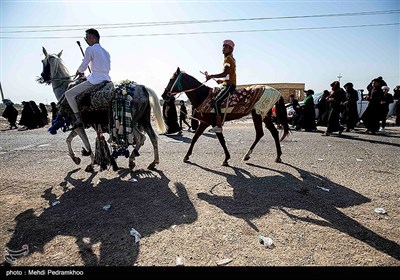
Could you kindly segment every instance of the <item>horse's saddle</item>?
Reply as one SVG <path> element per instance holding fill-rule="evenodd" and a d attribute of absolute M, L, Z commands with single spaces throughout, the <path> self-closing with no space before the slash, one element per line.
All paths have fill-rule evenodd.
<path fill-rule="evenodd" d="M 76 99 L 78 106 L 82 116 L 82 121 L 86 124 L 102 124 L 103 126 L 108 123 L 109 113 L 111 107 L 111 103 L 115 95 L 114 90 L 115 90 L 113 82 L 109 81 L 105 81 L 101 83 L 96 85 L 95 85 L 77 96 Z M 74 115 L 64 95 L 60 101 L 58 105 L 60 112 L 67 116 L 71 119 L 74 119 Z M 73 85 L 79 84 L 79 82 Z"/>
<path fill-rule="evenodd" d="M 259 85 L 245 88 L 238 88 L 233 92 L 222 102 L 221 107 L 221 113 L 226 113 L 224 112 L 231 113 L 246 114 L 250 113 L 254 106 L 256 102 L 260 99 L 263 94 L 265 90 L 265 86 Z M 213 99 L 217 94 L 211 90 L 208 96 L 203 102 L 196 110 L 203 113 L 215 113 L 213 106 Z"/>

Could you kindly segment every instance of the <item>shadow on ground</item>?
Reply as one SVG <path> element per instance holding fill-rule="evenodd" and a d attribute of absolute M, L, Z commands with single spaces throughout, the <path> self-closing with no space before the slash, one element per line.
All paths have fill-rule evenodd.
<path fill-rule="evenodd" d="M 197 218 L 197 214 L 193 205 L 189 199 L 184 185 L 176 182 L 172 188 L 168 187 L 170 180 L 160 171 L 138 170 L 134 172 L 127 170 L 119 170 L 120 177 L 112 179 L 101 179 L 95 187 L 92 181 L 96 173 L 84 180 L 74 179 L 72 175 L 80 169 L 76 169 L 68 173 L 64 181 L 59 185 L 63 187 L 64 192 L 58 199 L 60 203 L 45 209 L 42 214 L 37 216 L 32 208 L 19 214 L 16 218 L 17 222 L 13 236 L 7 244 L 7 248 L 20 248 L 24 243 L 29 245 L 29 254 L 36 252 L 43 252 L 45 245 L 57 236 L 70 236 L 75 238 L 83 264 L 87 266 L 132 266 L 137 259 L 140 249 L 140 242 L 135 244 L 134 237 L 130 235 L 130 229 L 134 228 L 141 234 L 142 238 L 176 225 L 193 223 Z M 50 206 L 56 197 L 51 188 L 45 191 L 42 197 L 49 201 Z M 99 256 L 96 255 L 93 249 L 94 244 L 100 244 Z M 103 210 L 103 205 L 111 204 L 111 209 L 107 211 Z M 132 176 L 137 182 L 129 181 Z M 68 248 L 65 248 L 64 254 L 68 254 Z"/>
<path fill-rule="evenodd" d="M 248 163 L 249 166 L 275 172 L 278 175 L 261 177 L 255 177 L 246 170 L 235 167 L 230 167 L 236 174 L 231 174 L 206 168 L 194 163 L 189 163 L 208 172 L 217 174 L 226 178 L 227 182 L 233 190 L 233 196 L 220 196 L 213 193 L 215 186 L 207 193 L 198 193 L 199 198 L 221 209 L 227 214 L 245 220 L 254 230 L 259 231 L 251 220 L 268 214 L 271 208 L 278 208 L 291 218 L 319 225 L 333 228 L 363 242 L 380 251 L 400 260 L 400 245 L 377 234 L 355 220 L 341 212 L 338 208 L 350 207 L 370 202 L 368 198 L 341 185 L 337 184 L 322 176 L 301 169 L 286 163 L 299 173 L 299 178 L 289 173 L 283 171 Z M 323 220 L 297 216 L 286 211 L 285 207 L 294 209 L 307 210 L 322 218 Z"/>

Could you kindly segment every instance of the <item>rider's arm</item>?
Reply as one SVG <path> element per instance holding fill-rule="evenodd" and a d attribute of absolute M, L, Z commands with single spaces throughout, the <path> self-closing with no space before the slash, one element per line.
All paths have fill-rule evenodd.
<path fill-rule="evenodd" d="M 206 74 L 206 79 L 207 81 L 214 78 L 223 78 L 227 77 L 228 73 L 229 75 L 230 65 L 226 64 L 224 68 L 224 71 L 223 72 L 218 74 L 208 75 L 207 71 Z"/>
<path fill-rule="evenodd" d="M 90 47 L 89 47 L 85 50 L 85 54 L 81 64 L 78 69 L 76 75 L 79 75 L 79 73 L 84 73 L 85 71 L 88 67 L 90 61 L 92 60 L 93 56 L 93 49 Z"/>

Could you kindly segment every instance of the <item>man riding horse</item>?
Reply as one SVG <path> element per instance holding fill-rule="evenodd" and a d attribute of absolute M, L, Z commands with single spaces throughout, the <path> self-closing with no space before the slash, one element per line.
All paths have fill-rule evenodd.
<path fill-rule="evenodd" d="M 76 72 L 75 77 L 84 75 L 84 71 L 90 66 L 91 72 L 87 78 L 87 80 L 73 87 L 65 92 L 65 96 L 76 118 L 75 127 L 83 127 L 82 117 L 77 104 L 76 97 L 80 94 L 96 85 L 106 81 L 112 81 L 109 75 L 110 67 L 110 54 L 99 44 L 100 37 L 99 32 L 95 29 L 92 28 L 87 30 L 85 39 L 89 46 L 85 51 L 84 57 L 81 64 Z"/>
<path fill-rule="evenodd" d="M 224 55 L 223 68 L 223 72 L 219 74 L 209 75 L 207 71 L 205 73 L 206 77 L 206 81 L 215 78 L 222 78 L 221 80 L 217 80 L 217 84 L 222 84 L 218 93 L 215 97 L 213 103 L 216 116 L 216 125 L 209 131 L 217 133 L 222 133 L 222 128 L 221 107 L 220 109 L 222 103 L 230 93 L 234 91 L 236 87 L 236 62 L 232 54 L 234 49 L 235 43 L 231 40 L 223 40 L 223 46 L 222 51 Z"/>

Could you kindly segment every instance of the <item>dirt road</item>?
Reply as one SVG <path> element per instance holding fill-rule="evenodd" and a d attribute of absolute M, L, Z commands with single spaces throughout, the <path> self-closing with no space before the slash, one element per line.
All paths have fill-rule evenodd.
<path fill-rule="evenodd" d="M 399 175 L 400 127 L 387 127 L 387 135 L 367 135 L 359 133 L 348 133 L 341 137 L 323 137 L 318 133 L 294 132 L 289 139 L 282 142 L 284 164 L 275 163 L 275 147 L 268 131 L 255 149 L 250 160 L 243 163 L 242 158 L 251 144 L 255 134 L 249 120 L 225 124 L 224 131 L 232 158 L 229 167 L 222 167 L 223 153 L 214 134 L 207 133 L 198 140 L 189 164 L 182 161 L 194 133 L 184 132 L 183 136 L 159 136 L 161 162 L 153 172 L 145 169 L 152 160 L 152 148 L 148 138 L 140 153 L 135 171 L 131 172 L 127 167 L 127 160 L 122 157 L 117 158 L 121 169 L 117 172 L 110 170 L 90 174 L 83 170 L 90 160 L 84 157 L 80 166 L 76 166 L 68 156 L 65 142 L 66 134 L 49 135 L 44 128 L 26 131 L 0 131 L 0 200 L 2 205 L 0 219 L 0 247 L 19 251 L 25 243 L 30 247 L 27 256 L 15 257 L 14 266 L 175 266 L 178 256 L 186 266 L 216 266 L 219 261 L 226 259 L 226 266 L 400 266 L 400 194 Z M 274 246 L 268 248 L 259 243 L 259 235 L 271 238 Z M 130 232 L 133 227 L 142 235 L 138 244 Z M 81 143 L 78 139 L 73 144 L 76 152 L 80 151 Z M 386 213 L 377 214 L 375 208 L 383 208 Z M 104 205 L 110 205 L 110 210 L 103 210 Z M 90 137 L 94 140 L 94 133 L 90 131 Z"/>

